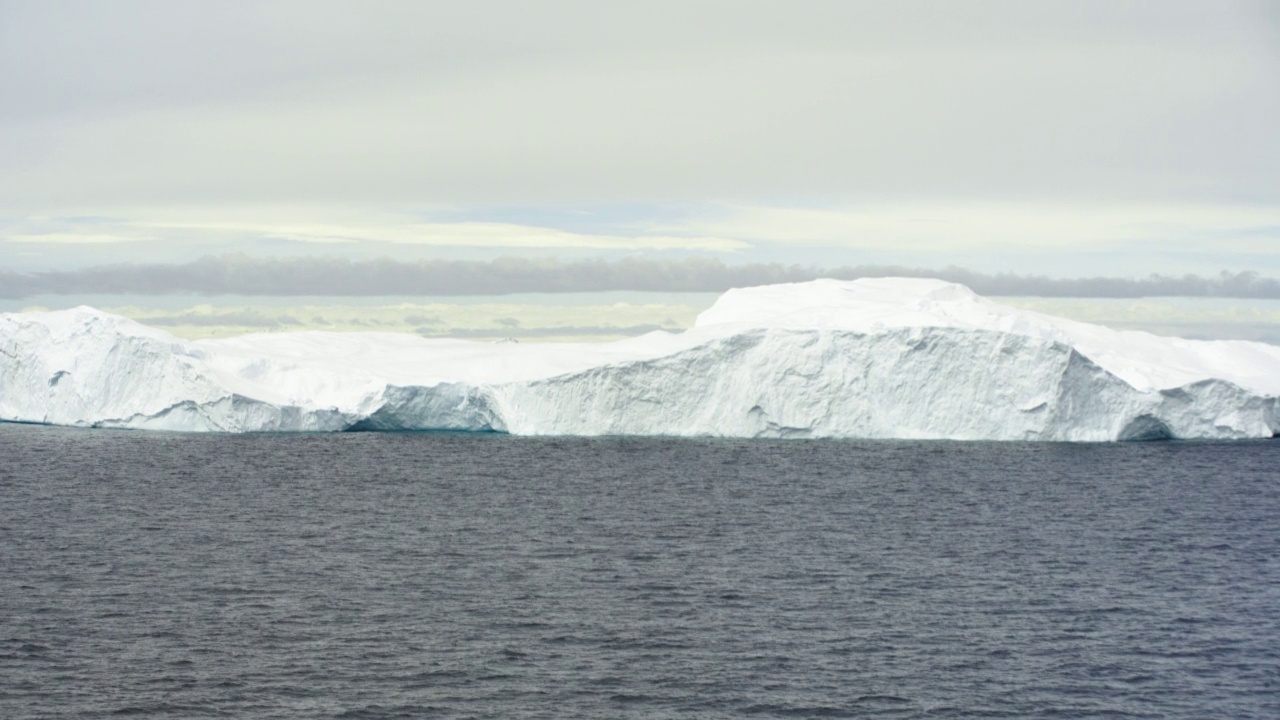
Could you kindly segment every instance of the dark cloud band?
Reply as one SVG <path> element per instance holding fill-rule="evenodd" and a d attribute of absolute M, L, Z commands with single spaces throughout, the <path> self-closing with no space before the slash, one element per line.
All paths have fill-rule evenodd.
<path fill-rule="evenodd" d="M 209 256 L 185 264 L 121 264 L 76 270 L 23 273 L 0 271 L 0 298 L 19 299 L 39 295 L 117 294 L 148 295 L 341 296 L 452 296 L 615 291 L 718 292 L 734 287 L 809 280 L 824 277 L 843 279 L 884 276 L 933 277 L 963 283 L 981 294 L 1056 297 L 1142 297 L 1163 296 L 1280 298 L 1280 280 L 1262 277 L 1253 272 L 1226 272 L 1210 276 L 1053 279 L 1034 275 L 988 274 L 951 266 L 940 270 L 870 265 L 823 268 L 773 263 L 733 265 L 707 258 L 556 261 L 509 257 L 486 261 L 433 260 L 409 262 L 386 259 L 359 261 L 331 258 L 259 258 L 242 255 Z"/>

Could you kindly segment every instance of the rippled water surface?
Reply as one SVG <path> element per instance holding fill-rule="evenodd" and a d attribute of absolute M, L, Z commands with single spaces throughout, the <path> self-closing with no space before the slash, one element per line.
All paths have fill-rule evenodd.
<path fill-rule="evenodd" d="M 1027 717 L 1275 718 L 1280 711 L 1280 442 L 1101 445 L 538 439 L 432 434 L 189 436 L 0 425 L 0 717 L 490 717 L 494 718 Z"/>

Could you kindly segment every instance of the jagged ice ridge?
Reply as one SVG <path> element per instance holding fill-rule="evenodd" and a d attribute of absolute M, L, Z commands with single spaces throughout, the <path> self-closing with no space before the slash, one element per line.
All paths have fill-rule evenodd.
<path fill-rule="evenodd" d="M 934 438 L 974 440 L 1102 441 L 1168 438 L 1270 438 L 1280 430 L 1280 347 L 1244 341 L 1196 341 L 1107 328 L 999 305 L 950 282 L 897 278 L 797 283 L 730 290 L 683 333 L 655 333 L 611 343 L 543 344 L 487 343 L 383 333 L 300 332 L 190 342 L 93 308 L 0 315 L 0 420 L 82 426 L 214 432 L 384 430 L 402 429 L 496 431 L 525 435 L 651 435 L 753 437 Z"/>

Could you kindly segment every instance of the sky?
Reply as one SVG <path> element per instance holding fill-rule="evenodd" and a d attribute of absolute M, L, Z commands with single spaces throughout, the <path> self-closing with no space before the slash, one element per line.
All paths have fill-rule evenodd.
<path fill-rule="evenodd" d="M 876 264 L 1065 278 L 1254 272 L 1280 278 L 1280 4 L 1221 0 L 1010 2 L 702 1 L 619 3 L 561 1 L 253 2 L 0 0 L 0 274 L 72 273 L 109 264 L 143 285 L 210 256 L 268 269 L 294 259 L 297 274 L 343 261 L 408 263 L 520 261 L 787 264 L 828 267 Z"/>

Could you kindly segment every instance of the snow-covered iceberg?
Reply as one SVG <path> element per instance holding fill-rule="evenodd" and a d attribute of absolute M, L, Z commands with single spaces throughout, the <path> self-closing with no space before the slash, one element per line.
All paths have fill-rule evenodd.
<path fill-rule="evenodd" d="M 506 432 L 525 435 L 635 435 L 1099 441 L 1166 438 L 1257 438 L 1280 433 L 1280 346 L 1240 341 L 1197 341 L 1120 331 L 998 305 L 957 284 L 915 279 L 865 279 L 766 286 L 728 291 L 684 333 L 656 333 L 611 343 L 525 344 L 429 339 L 404 334 L 299 332 L 191 342 L 88 307 L 56 312 L 0 315 L 0 420 L 85 426 L 224 432 L 437 429 Z"/>

